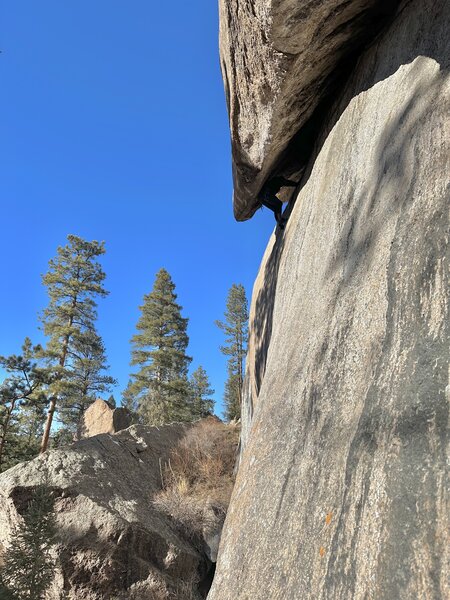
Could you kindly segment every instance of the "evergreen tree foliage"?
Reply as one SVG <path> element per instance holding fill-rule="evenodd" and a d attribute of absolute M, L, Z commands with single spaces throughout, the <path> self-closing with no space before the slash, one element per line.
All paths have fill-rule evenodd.
<path fill-rule="evenodd" d="M 214 390 L 211 387 L 206 371 L 201 365 L 192 374 L 190 381 L 190 390 L 191 394 L 190 405 L 190 410 L 193 419 L 199 419 L 213 413 L 214 407 L 214 400 L 210 397 L 214 394 Z"/>
<path fill-rule="evenodd" d="M 0 386 L 0 472 L 7 469 L 19 462 L 30 459 L 39 451 L 38 438 L 42 431 L 43 415 L 48 398 L 45 392 L 47 386 L 51 381 L 51 376 L 47 369 L 40 367 L 36 356 L 41 350 L 39 346 L 32 346 L 30 339 L 26 338 L 22 347 L 22 355 L 12 355 L 8 357 L 0 357 L 0 367 L 8 374 Z"/>
<path fill-rule="evenodd" d="M 131 366 L 138 366 L 138 371 L 130 376 L 131 380 L 124 394 L 124 405 L 130 405 L 135 401 L 137 408 L 137 412 L 143 421 L 151 425 L 158 425 L 175 421 L 192 420 L 189 409 L 189 384 L 187 376 L 188 368 L 191 358 L 185 354 L 188 343 L 187 329 L 188 319 L 181 316 L 182 307 L 176 302 L 175 286 L 169 274 L 164 268 L 157 273 L 152 291 L 145 296 L 137 326 L 138 331 L 131 340 L 132 345 Z"/>
<path fill-rule="evenodd" d="M 131 416 L 133 424 L 138 423 L 142 423 L 142 420 L 139 414 L 138 409 L 139 411 L 138 401 L 133 390 L 133 381 L 129 378 L 128 384 L 125 390 L 123 391 L 121 405 L 126 408 L 129 412 Z"/>
<path fill-rule="evenodd" d="M 3 582 L 1 572 L 0 573 L 0 600 L 20 600 L 19 597 L 10 590 L 7 587 Z"/>
<path fill-rule="evenodd" d="M 222 353 L 229 357 L 227 366 L 228 378 L 225 387 L 224 401 L 225 405 L 225 413 L 228 420 L 240 418 L 240 409 L 241 405 L 244 375 L 244 363 L 247 349 L 248 333 L 248 304 L 244 287 L 240 284 L 233 284 L 228 294 L 224 321 L 216 321 L 217 326 L 225 333 L 225 344 L 220 348 Z"/>
<path fill-rule="evenodd" d="M 225 418 L 229 421 L 240 418 L 241 414 L 242 386 L 242 382 L 240 379 L 239 375 L 231 370 L 230 366 L 228 366 L 228 376 L 225 385 L 224 394 Z"/>
<path fill-rule="evenodd" d="M 82 415 L 91 403 L 95 401 L 101 394 L 110 391 L 111 387 L 117 383 L 115 379 L 104 373 L 107 369 L 105 348 L 101 339 L 96 332 L 91 331 L 81 340 L 74 340 L 70 359 L 67 363 L 65 379 L 60 382 L 60 393 L 58 419 L 67 431 L 75 434 Z"/>
<path fill-rule="evenodd" d="M 43 599 L 54 575 L 55 563 L 49 551 L 56 538 L 56 524 L 54 512 L 54 502 L 51 491 L 45 484 L 35 489 L 31 500 L 23 517 L 23 522 L 16 527 L 11 538 L 11 546 L 7 549 L 4 559 L 4 565 L 1 571 L 1 578 L 4 591 L 9 590 L 17 600 L 39 600 Z"/>
<path fill-rule="evenodd" d="M 47 289 L 50 301 L 41 318 L 45 335 L 50 338 L 44 353 L 51 367 L 58 375 L 51 387 L 52 394 L 42 441 L 41 452 L 47 449 L 50 431 L 58 399 L 64 402 L 65 419 L 72 406 L 75 415 L 78 415 L 86 397 L 75 397 L 67 391 L 77 380 L 88 381 L 91 392 L 98 383 L 98 374 L 106 368 L 104 360 L 104 350 L 95 328 L 97 313 L 96 299 L 108 295 L 103 285 L 105 274 L 97 260 L 105 251 L 103 242 L 86 241 L 76 235 L 68 235 L 68 245 L 58 248 L 56 258 L 49 261 L 49 270 L 43 277 L 43 282 Z M 109 384 L 104 380 L 106 390 Z"/>
<path fill-rule="evenodd" d="M 63 426 L 61 426 L 53 433 L 50 444 L 52 449 L 58 449 L 70 447 L 74 443 L 75 439 L 75 433 L 73 430 Z"/>

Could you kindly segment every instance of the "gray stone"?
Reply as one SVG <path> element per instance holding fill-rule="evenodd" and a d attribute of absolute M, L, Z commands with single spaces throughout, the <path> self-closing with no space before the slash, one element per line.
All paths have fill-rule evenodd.
<path fill-rule="evenodd" d="M 46 481 L 56 495 L 56 510 L 60 544 L 55 550 L 59 566 L 56 578 L 48 600 L 61 598 L 63 589 L 67 590 L 69 600 L 99 600 L 119 598 L 149 598 L 158 600 L 169 597 L 184 598 L 176 591 L 183 588 L 190 598 L 197 598 L 196 583 L 204 577 L 210 567 L 209 561 L 189 540 L 181 536 L 171 519 L 160 511 L 152 501 L 161 489 L 160 465 L 168 460 L 169 454 L 186 433 L 188 425 L 171 425 L 158 428 L 133 426 L 114 435 L 103 434 L 80 441 L 67 449 L 52 450 L 27 463 L 20 464 L 0 475 L 0 546 L 8 546 L 13 525 L 17 522 L 33 488 Z"/>
<path fill-rule="evenodd" d="M 203 513 L 204 514 L 202 535 L 204 543 L 204 550 L 207 557 L 212 563 L 216 563 L 217 561 L 219 547 L 225 516 L 225 512 L 222 507 L 215 506 L 213 502 L 206 502 Z"/>
<path fill-rule="evenodd" d="M 123 407 L 114 408 L 107 402 L 101 399 L 96 399 L 87 409 L 84 413 L 78 428 L 78 439 L 87 438 L 104 433 L 108 433 L 112 434 L 127 428 L 131 425 L 131 416 L 128 410 Z"/>
<path fill-rule="evenodd" d="M 246 398 L 243 414 L 244 450 L 220 546 L 217 570 L 209 600 L 397 600 L 449 598 L 448 483 L 445 459 L 448 451 L 448 405 L 445 398 L 449 369 L 449 253 L 450 93 L 449 60 L 450 3 L 446 0 L 414 0 L 403 3 L 396 19 L 362 55 L 352 75 L 336 99 L 318 139 L 285 231 L 276 230 L 266 251 L 254 289 L 251 313 L 251 338 L 247 365 Z M 244 36 L 238 43 L 251 47 L 251 38 Z M 270 70 L 272 58 L 261 56 Z"/>
<path fill-rule="evenodd" d="M 234 201 L 235 217 L 239 220 L 249 219 L 260 205 L 257 195 L 267 178 L 276 170 L 294 178 L 299 178 L 311 149 L 311 130 L 314 126 L 313 114 L 325 98 L 335 91 L 337 82 L 345 75 L 344 62 L 352 59 L 354 52 L 375 35 L 379 27 L 396 8 L 398 0 L 219 0 L 221 64 L 229 113 L 233 161 Z M 287 152 L 288 146 L 295 142 L 297 152 Z"/>

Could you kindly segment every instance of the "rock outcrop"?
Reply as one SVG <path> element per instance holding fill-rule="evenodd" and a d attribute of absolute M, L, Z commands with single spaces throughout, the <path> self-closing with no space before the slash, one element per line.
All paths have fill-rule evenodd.
<path fill-rule="evenodd" d="M 34 487 L 44 482 L 54 491 L 60 544 L 55 549 L 59 567 L 49 599 L 61 599 L 65 590 L 67 600 L 163 600 L 169 598 L 176 600 L 195 600 L 209 589 L 215 540 L 206 536 L 204 542 L 193 539 L 156 501 L 162 490 L 163 471 L 171 454 L 185 438 L 203 425 L 201 421 L 193 425 L 177 424 L 156 428 L 135 425 L 114 435 L 102 434 L 79 441 L 69 448 L 50 451 L 27 463 L 19 464 L 0 475 L 0 547 L 7 548 L 13 527 L 26 507 Z M 208 429 L 227 427 L 221 423 L 208 420 Z"/>
<path fill-rule="evenodd" d="M 77 438 L 80 439 L 91 437 L 100 434 L 107 433 L 113 434 L 125 429 L 131 425 L 131 416 L 129 412 L 126 408 L 122 407 L 115 408 L 105 401 L 101 399 L 96 399 L 87 409 L 84 413 L 78 427 Z"/>
<path fill-rule="evenodd" d="M 446 469 L 448 406 L 445 395 L 449 371 L 449 321 L 450 79 L 450 3 L 446 0 L 413 0 L 402 3 L 396 16 L 369 48 L 364 49 L 354 70 L 327 113 L 300 186 L 285 231 L 276 230 L 265 253 L 253 293 L 243 426 L 244 450 L 220 546 L 217 570 L 209 600 L 343 600 L 442 599 L 450 597 L 448 577 L 448 508 Z M 295 20 L 298 13 L 313 20 L 315 5 L 360 6 L 368 3 L 298 2 L 282 15 L 277 8 L 282 3 L 250 2 L 257 16 L 264 13 L 276 31 Z M 252 48 L 252 36 L 243 28 L 239 40 L 221 37 L 235 66 L 246 60 L 243 48 L 255 53 L 267 69 L 267 84 L 271 86 L 271 69 L 278 68 L 274 57 Z M 255 102 L 256 114 L 247 134 L 261 140 L 260 123 L 275 123 Z M 232 122 L 241 99 L 234 84 L 227 83 Z M 260 141 L 254 162 L 262 170 L 267 146 Z M 244 197 L 240 216 L 248 216 L 252 210 Z M 287 147 L 290 140 L 274 136 L 271 143 Z M 323 65 L 323 57 L 311 55 L 309 65 Z M 292 132 L 303 122 L 293 111 Z M 253 86 L 253 94 L 266 82 L 265 75 Z M 232 12 L 237 3 L 230 0 L 221 4 Z"/>
<path fill-rule="evenodd" d="M 314 114 L 334 91 L 354 59 L 355 53 L 373 37 L 395 10 L 399 0 L 220 0 L 220 45 L 221 63 L 230 118 L 234 185 L 234 209 L 237 220 L 249 219 L 260 205 L 256 196 L 269 176 L 279 173 L 298 179 L 311 152 L 317 118 Z"/>

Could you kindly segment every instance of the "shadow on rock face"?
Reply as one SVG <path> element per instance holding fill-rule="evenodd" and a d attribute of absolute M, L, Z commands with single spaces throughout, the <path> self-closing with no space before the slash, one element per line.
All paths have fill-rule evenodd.
<path fill-rule="evenodd" d="M 265 267 L 264 278 L 265 285 L 259 292 L 255 302 L 255 311 L 251 325 L 256 342 L 255 355 L 255 376 L 257 392 L 259 393 L 260 388 L 264 375 L 268 350 L 272 334 L 274 302 L 277 284 L 278 272 L 284 244 L 284 231 L 277 227 L 275 231 L 275 241 L 270 255 L 267 260 Z"/>

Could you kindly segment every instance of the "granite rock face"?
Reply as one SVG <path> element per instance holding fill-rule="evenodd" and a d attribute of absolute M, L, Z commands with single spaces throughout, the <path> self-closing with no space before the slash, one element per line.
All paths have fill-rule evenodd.
<path fill-rule="evenodd" d="M 108 433 L 112 434 L 127 428 L 131 425 L 131 417 L 126 408 L 122 407 L 114 408 L 107 402 L 101 399 L 96 399 L 88 408 L 84 413 L 78 428 L 78 439 L 90 437 L 104 433 Z"/>
<path fill-rule="evenodd" d="M 56 510 L 60 544 L 55 549 L 59 567 L 49 600 L 61 599 L 64 589 L 69 600 L 132 600 L 178 598 L 201 599 L 196 586 L 206 575 L 212 564 L 187 538 L 182 536 L 170 518 L 159 510 L 152 500 L 161 489 L 161 465 L 168 459 L 170 452 L 185 435 L 189 427 L 177 424 L 158 428 L 133 426 L 114 435 L 104 434 L 79 441 L 70 448 L 50 451 L 27 463 L 19 464 L 0 475 L 0 547 L 7 547 L 13 527 L 30 498 L 30 491 L 40 483 L 47 482 L 56 496 Z"/>
<path fill-rule="evenodd" d="M 314 126 L 313 112 L 336 88 L 337 81 L 343 76 L 343 63 L 354 55 L 392 14 L 398 4 L 397 0 L 219 0 L 221 64 L 229 114 L 232 143 L 235 217 L 239 220 L 249 219 L 260 205 L 257 195 L 265 181 L 275 171 L 297 179 L 302 172 L 311 149 L 311 130 Z M 296 152 L 288 152 L 288 145 L 295 143 Z"/>
<path fill-rule="evenodd" d="M 414 0 L 403 2 L 395 19 L 363 54 L 327 115 L 301 183 L 285 230 L 276 229 L 265 254 L 253 293 L 243 426 L 244 450 L 221 541 L 217 570 L 209 600 L 343 600 L 442 599 L 450 597 L 449 573 L 447 470 L 448 436 L 449 328 L 450 74 L 450 3 L 446 0 Z M 261 56 L 270 70 L 272 58 Z M 252 45 L 246 36 L 239 43 Z"/>

